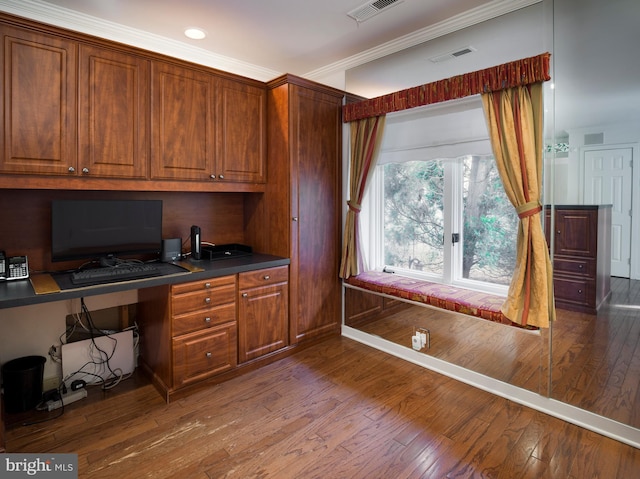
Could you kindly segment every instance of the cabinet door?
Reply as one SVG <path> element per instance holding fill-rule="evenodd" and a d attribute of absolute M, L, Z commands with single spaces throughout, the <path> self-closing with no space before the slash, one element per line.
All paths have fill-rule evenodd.
<path fill-rule="evenodd" d="M 146 178 L 148 169 L 149 147 L 149 61 L 135 56 L 83 45 L 80 49 L 79 65 L 79 166 L 81 174 L 91 176 L 134 178 Z"/>
<path fill-rule="evenodd" d="M 225 79 L 220 81 L 219 100 L 220 111 L 219 134 L 217 140 L 218 148 L 216 170 L 217 179 L 221 181 L 264 183 L 266 179 L 266 88 L 248 85 L 235 81 Z"/>
<path fill-rule="evenodd" d="M 285 281 L 265 286 L 240 290 L 238 325 L 238 354 L 240 363 L 250 360 L 287 346 L 288 342 L 288 285 Z"/>
<path fill-rule="evenodd" d="M 152 149 L 151 177 L 155 179 L 177 179 L 209 181 L 215 170 L 214 134 L 215 90 L 216 78 L 206 73 L 160 62 L 153 62 L 152 67 Z"/>
<path fill-rule="evenodd" d="M 577 255 L 595 258 L 597 254 L 598 212 L 596 209 L 591 210 L 587 209 L 567 210 L 558 209 L 556 212 L 555 235 L 555 255 Z"/>
<path fill-rule="evenodd" d="M 292 321 L 290 342 L 294 343 L 303 338 L 309 338 L 339 329 L 341 296 L 339 274 L 341 236 L 340 173 L 341 144 L 340 97 L 297 86 L 291 85 L 291 103 L 292 121 L 291 130 L 291 210 L 292 214 L 291 269 L 291 311 Z"/>
<path fill-rule="evenodd" d="M 76 76 L 77 44 L 62 38 L 25 31 L 15 28 L 3 26 L 0 30 L 3 44 L 0 52 L 3 71 L 0 80 L 2 87 L 2 107 L 1 130 L 3 137 L 3 151 L 0 157 L 0 172 L 64 175 L 74 174 L 77 167 L 76 136 Z"/>

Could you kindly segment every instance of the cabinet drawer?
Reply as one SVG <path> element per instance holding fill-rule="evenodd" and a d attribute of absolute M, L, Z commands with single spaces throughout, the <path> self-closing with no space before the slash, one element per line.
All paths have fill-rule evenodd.
<path fill-rule="evenodd" d="M 171 290 L 173 295 L 199 291 L 206 291 L 228 285 L 235 285 L 235 274 L 230 276 L 219 277 L 205 280 L 173 285 Z"/>
<path fill-rule="evenodd" d="M 173 340 L 174 366 L 173 372 L 174 387 L 180 387 L 206 378 L 233 368 L 237 365 L 237 339 L 236 322 L 223 325 L 210 329 L 205 332 L 189 334 Z"/>
<path fill-rule="evenodd" d="M 288 266 L 277 267 L 241 273 L 239 275 L 239 289 L 246 289 L 288 281 Z"/>
<path fill-rule="evenodd" d="M 554 258 L 554 271 L 557 273 L 573 274 L 588 277 L 595 277 L 596 267 L 595 261 L 591 259 L 581 258 L 572 258 L 556 255 Z"/>
<path fill-rule="evenodd" d="M 591 280 L 584 280 L 576 278 L 556 276 L 554 279 L 554 289 L 556 300 L 573 303 L 586 306 L 593 306 L 595 299 L 595 282 Z"/>
<path fill-rule="evenodd" d="M 219 288 L 176 295 L 172 296 L 172 312 L 173 316 L 203 310 L 207 310 L 213 307 L 223 305 L 234 302 L 236 293 L 235 285 L 227 285 Z"/>
<path fill-rule="evenodd" d="M 207 310 L 198 312 L 174 316 L 173 321 L 173 337 L 180 335 L 196 331 L 207 329 L 220 324 L 236 321 L 236 305 L 234 303 L 211 308 Z"/>

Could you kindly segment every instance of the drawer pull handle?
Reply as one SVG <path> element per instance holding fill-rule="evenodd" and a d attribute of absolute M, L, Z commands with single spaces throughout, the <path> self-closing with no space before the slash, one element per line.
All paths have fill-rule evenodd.
<path fill-rule="evenodd" d="M 211 288 L 211 283 L 207 282 L 208 283 L 205 283 L 204 287 L 207 289 Z"/>
<path fill-rule="evenodd" d="M 582 290 L 580 288 L 578 291 L 579 294 L 582 294 Z"/>
<path fill-rule="evenodd" d="M 211 318 L 210 317 L 206 317 L 204 321 L 207 323 L 210 323 L 211 322 Z"/>
<path fill-rule="evenodd" d="M 211 300 L 212 299 L 208 297 L 207 298 L 206 297 L 204 301 L 206 304 L 210 304 Z"/>
<path fill-rule="evenodd" d="M 245 298 L 248 297 L 248 293 L 243 293 L 242 296 L 243 297 Z"/>
<path fill-rule="evenodd" d="M 211 352 L 207 352 L 206 355 L 207 358 L 211 358 L 212 357 L 212 353 Z"/>
<path fill-rule="evenodd" d="M 265 280 L 269 280 L 270 278 L 270 276 L 269 275 L 265 275 L 263 279 Z"/>
<path fill-rule="evenodd" d="M 579 265 L 579 269 L 583 269 L 583 265 L 581 265 L 583 264 Z"/>

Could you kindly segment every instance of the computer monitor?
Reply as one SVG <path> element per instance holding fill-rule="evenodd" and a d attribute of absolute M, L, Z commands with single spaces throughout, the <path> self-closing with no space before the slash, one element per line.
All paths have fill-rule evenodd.
<path fill-rule="evenodd" d="M 159 254 L 162 240 L 162 201 L 158 200 L 53 200 L 51 206 L 51 246 L 52 262 L 80 259 L 93 259 L 116 258 L 120 255 Z"/>

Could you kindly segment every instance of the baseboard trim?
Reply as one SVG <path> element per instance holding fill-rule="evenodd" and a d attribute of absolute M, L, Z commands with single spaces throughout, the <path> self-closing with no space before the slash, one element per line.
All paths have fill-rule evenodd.
<path fill-rule="evenodd" d="M 343 336 L 446 376 L 460 381 L 464 383 L 573 424 L 629 445 L 640 449 L 640 430 L 624 424 L 542 395 L 506 383 L 452 364 L 386 340 L 380 337 L 365 333 L 351 327 L 343 325 L 342 330 Z"/>

